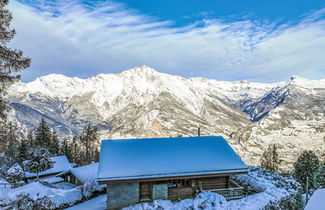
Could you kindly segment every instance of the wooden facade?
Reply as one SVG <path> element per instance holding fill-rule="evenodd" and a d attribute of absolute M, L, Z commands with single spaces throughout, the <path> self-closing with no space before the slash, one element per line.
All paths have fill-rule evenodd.
<path fill-rule="evenodd" d="M 199 192 L 207 190 L 208 191 L 216 191 L 220 190 L 228 191 L 229 188 L 236 189 L 241 187 L 237 185 L 229 179 L 229 176 L 213 176 L 215 177 L 193 178 L 189 179 L 185 178 L 181 179 L 166 180 L 158 181 L 144 181 L 139 183 L 139 197 L 141 202 L 149 201 L 153 201 L 153 185 L 161 185 L 166 184 L 168 188 L 167 195 L 167 199 L 173 201 L 177 201 L 182 199 L 191 198 L 195 197 Z M 221 193 L 223 194 L 231 199 L 231 197 L 227 196 L 227 193 Z"/>
<path fill-rule="evenodd" d="M 64 178 L 64 181 L 67 182 L 74 184 L 78 186 L 84 184 L 72 173 L 70 172 L 62 175 L 60 175 L 58 176 Z"/>

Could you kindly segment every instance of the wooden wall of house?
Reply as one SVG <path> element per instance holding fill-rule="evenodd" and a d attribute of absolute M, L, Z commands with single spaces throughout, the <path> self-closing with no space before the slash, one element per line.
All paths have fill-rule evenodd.
<path fill-rule="evenodd" d="M 157 184 L 168 183 L 168 199 L 174 201 L 175 201 L 187 198 L 192 198 L 201 190 L 206 190 L 219 189 L 228 188 L 229 184 L 229 176 L 220 176 L 216 177 L 203 178 L 191 179 L 186 179 L 170 180 L 150 182 L 141 182 L 139 191 L 140 195 L 140 201 L 148 201 L 152 199 L 152 185 Z"/>
<path fill-rule="evenodd" d="M 69 173 L 69 174 L 64 175 L 64 181 L 67 182 L 77 185 L 82 185 L 82 184 L 77 177 L 76 178 L 73 174 Z"/>

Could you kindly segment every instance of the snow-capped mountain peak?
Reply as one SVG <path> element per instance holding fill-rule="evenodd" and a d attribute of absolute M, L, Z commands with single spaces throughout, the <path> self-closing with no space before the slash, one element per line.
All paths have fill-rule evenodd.
<path fill-rule="evenodd" d="M 308 139 L 321 156 L 325 150 L 318 151 L 317 148 L 324 147 L 325 132 L 324 128 L 325 96 L 325 80 L 310 80 L 295 76 L 290 82 L 270 83 L 259 83 L 244 81 L 228 82 L 202 78 L 185 78 L 158 72 L 147 66 L 141 66 L 115 74 L 102 74 L 85 79 L 73 78 L 58 74 L 47 75 L 28 83 L 18 82 L 9 89 L 9 100 L 14 108 L 16 118 L 29 129 L 35 129 L 42 117 L 61 134 L 79 134 L 85 125 L 89 122 L 99 127 L 104 138 L 115 138 L 173 136 L 181 135 L 186 136 L 196 135 L 197 128 L 201 127 L 202 135 L 221 135 L 226 137 L 247 163 L 258 164 L 260 155 L 270 143 L 275 142 L 281 144 L 285 155 L 289 151 L 295 154 L 289 158 L 283 155 L 281 162 L 290 164 L 296 157 L 301 148 L 306 149 L 305 141 Z M 306 133 L 299 136 L 295 133 Z"/>
<path fill-rule="evenodd" d="M 325 88 L 325 79 L 319 80 L 312 80 L 301 77 L 299 76 L 295 75 L 291 77 L 291 82 L 290 80 L 289 84 L 295 85 L 306 88 Z"/>

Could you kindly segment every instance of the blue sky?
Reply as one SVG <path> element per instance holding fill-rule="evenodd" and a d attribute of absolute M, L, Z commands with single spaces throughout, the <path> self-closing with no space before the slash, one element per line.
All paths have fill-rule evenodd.
<path fill-rule="evenodd" d="M 248 19 L 282 22 L 289 21 L 296 22 L 301 20 L 302 16 L 314 10 L 321 10 L 325 5 L 325 0 L 314 0 L 310 1 L 302 0 L 273 0 L 269 1 L 265 0 L 206 0 L 202 1 L 196 0 L 166 0 L 162 1 L 142 0 L 125 0 L 123 1 L 119 1 L 129 8 L 133 8 L 144 14 L 164 20 L 172 20 L 175 26 L 183 26 L 202 19 L 207 18 L 211 19 L 216 18 L 221 19 L 224 21 L 230 21 Z"/>
<path fill-rule="evenodd" d="M 325 77 L 325 1 L 315 0 L 311 1 L 301 0 L 274 0 L 270 1 L 254 0 L 219 0 L 191 1 L 169 0 L 161 1 L 143 0 L 107 1 L 86 1 L 64 0 L 57 1 L 41 0 L 32 1 L 28 0 L 17 1 L 12 0 L 9 7 L 14 16 L 12 26 L 17 32 L 15 39 L 11 42 L 11 46 L 23 50 L 26 56 L 32 57 L 32 66 L 21 74 L 24 81 L 30 81 L 41 75 L 56 73 L 85 78 L 102 73 L 117 73 L 136 66 L 146 65 L 154 68 L 158 71 L 188 77 L 204 77 L 221 80 L 245 80 L 265 82 L 271 82 L 289 79 L 291 75 L 298 75 L 312 79 L 321 79 Z"/>

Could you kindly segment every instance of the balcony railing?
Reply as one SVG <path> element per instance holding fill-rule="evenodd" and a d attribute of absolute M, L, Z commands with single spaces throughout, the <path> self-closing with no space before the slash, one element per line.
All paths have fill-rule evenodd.
<path fill-rule="evenodd" d="M 238 184 L 232 180 L 230 180 L 229 187 L 230 188 L 216 189 L 211 190 L 209 191 L 214 192 L 222 195 L 228 200 L 233 200 L 243 198 L 245 196 L 244 192 L 244 188 L 242 187 Z"/>

